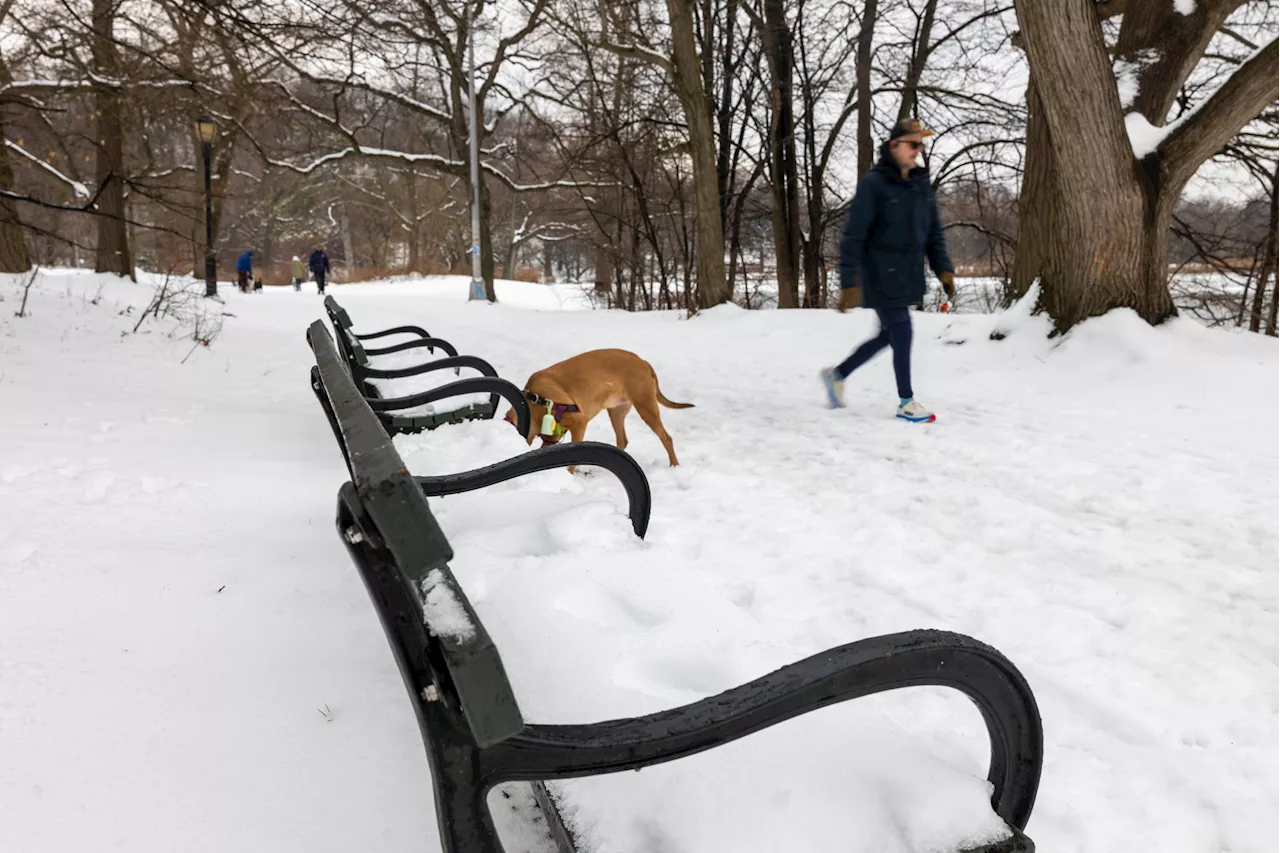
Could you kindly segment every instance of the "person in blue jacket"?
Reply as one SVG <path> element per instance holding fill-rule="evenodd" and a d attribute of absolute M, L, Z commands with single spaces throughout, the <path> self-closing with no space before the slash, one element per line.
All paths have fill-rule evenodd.
<path fill-rule="evenodd" d="M 238 286 L 242 292 L 248 292 L 252 286 L 252 258 L 255 253 L 251 250 L 240 253 L 236 266 L 238 282 Z"/>
<path fill-rule="evenodd" d="M 897 418 L 914 423 L 933 422 L 936 417 L 915 400 L 911 379 L 910 356 L 913 335 L 910 308 L 922 303 L 926 292 L 924 265 L 925 258 L 951 298 L 954 294 L 954 268 L 947 251 L 944 234 L 927 168 L 917 165 L 924 138 L 934 134 L 915 119 L 899 120 L 881 149 L 879 162 L 860 180 L 846 219 L 840 243 L 841 312 L 856 304 L 857 286 L 862 290 L 862 305 L 876 312 L 880 327 L 878 335 L 859 346 L 840 365 L 822 370 L 820 374 L 831 408 L 844 408 L 843 380 L 886 347 L 891 347 L 899 400 Z"/>
<path fill-rule="evenodd" d="M 316 247 L 309 257 L 308 264 L 317 284 L 319 294 L 324 294 L 327 276 L 330 271 L 330 262 L 323 245 Z"/>

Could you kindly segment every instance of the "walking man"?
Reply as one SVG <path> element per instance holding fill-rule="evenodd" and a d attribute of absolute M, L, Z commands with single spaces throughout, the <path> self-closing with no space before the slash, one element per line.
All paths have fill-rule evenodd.
<path fill-rule="evenodd" d="M 249 293 L 252 285 L 252 257 L 254 252 L 250 250 L 241 253 L 238 258 L 236 268 L 239 288 L 242 292 Z"/>
<path fill-rule="evenodd" d="M 309 257 L 308 265 L 315 278 L 318 288 L 318 293 L 323 294 L 325 289 L 326 277 L 330 270 L 330 261 L 322 245 L 316 247 Z"/>
<path fill-rule="evenodd" d="M 888 346 L 892 349 L 899 400 L 897 418 L 914 423 L 934 422 L 935 416 L 914 399 L 910 366 L 912 338 L 911 306 L 922 304 L 926 290 L 924 267 L 925 257 L 950 298 L 954 298 L 954 274 L 927 169 L 917 164 L 924 138 L 934 134 L 915 119 L 903 119 L 893 127 L 888 141 L 881 146 L 879 162 L 860 180 L 846 219 L 840 245 L 841 312 L 855 305 L 856 287 L 862 287 L 862 305 L 876 312 L 880 326 L 879 334 L 861 345 L 837 367 L 824 369 L 820 374 L 831 408 L 844 408 L 843 383 L 850 374 Z"/>

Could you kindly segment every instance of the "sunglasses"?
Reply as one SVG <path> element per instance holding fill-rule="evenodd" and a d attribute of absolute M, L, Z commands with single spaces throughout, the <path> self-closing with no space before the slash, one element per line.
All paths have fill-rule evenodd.
<path fill-rule="evenodd" d="M 924 143 L 920 141 L 899 140 L 898 143 L 909 146 L 913 151 L 920 151 L 924 149 Z"/>

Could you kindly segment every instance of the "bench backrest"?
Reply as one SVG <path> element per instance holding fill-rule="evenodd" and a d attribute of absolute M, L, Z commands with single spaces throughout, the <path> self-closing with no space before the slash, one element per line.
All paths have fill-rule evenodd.
<path fill-rule="evenodd" d="M 375 592 L 376 579 L 362 571 L 410 691 L 421 692 L 416 668 L 429 665 L 433 685 L 445 701 L 456 701 L 476 742 L 483 746 L 499 742 L 520 731 L 525 725 L 497 649 L 448 566 L 453 553 L 419 486 L 411 476 L 379 420 L 355 384 L 324 325 L 319 320 L 311 325 L 307 336 L 316 358 L 312 384 L 343 450 L 351 476 L 351 488 L 345 491 L 358 505 L 350 512 L 353 529 L 341 531 L 349 546 L 377 549 L 388 557 L 381 565 L 392 566 L 398 577 L 400 599 L 411 601 L 412 618 L 406 619 L 387 613 L 387 600 Z"/>

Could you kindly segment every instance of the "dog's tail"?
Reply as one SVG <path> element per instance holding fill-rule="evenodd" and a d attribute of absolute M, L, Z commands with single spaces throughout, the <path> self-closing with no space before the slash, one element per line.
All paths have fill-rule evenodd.
<path fill-rule="evenodd" d="M 693 408 L 695 404 L 674 402 L 670 400 L 661 392 L 656 375 L 651 366 L 651 373 L 653 373 L 655 383 L 656 395 L 658 402 L 665 407 L 673 409 L 682 409 Z"/>

